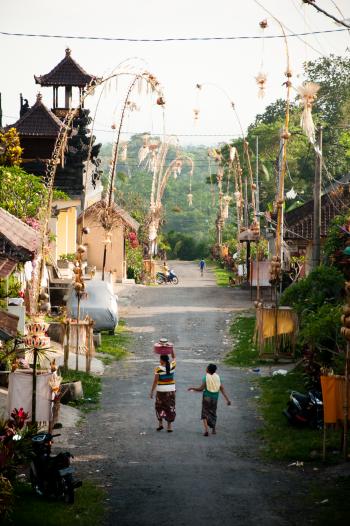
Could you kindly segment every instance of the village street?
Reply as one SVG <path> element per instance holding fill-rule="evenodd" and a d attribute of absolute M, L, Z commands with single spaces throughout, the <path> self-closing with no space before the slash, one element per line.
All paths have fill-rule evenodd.
<path fill-rule="evenodd" d="M 252 372 L 223 366 L 220 362 L 229 348 L 227 328 L 232 315 L 251 306 L 248 292 L 216 286 L 213 274 L 208 270 L 202 279 L 196 264 L 175 262 L 174 266 L 180 280 L 179 286 L 141 287 L 127 287 L 120 295 L 121 312 L 134 334 L 133 354 L 129 360 L 115 363 L 106 370 L 103 386 L 101 410 L 89 415 L 81 433 L 72 433 L 68 445 L 76 457 L 76 467 L 83 476 L 96 478 L 107 489 L 107 524 L 112 526 L 142 526 L 153 525 L 160 521 L 175 525 L 275 525 L 294 524 L 301 519 L 294 515 L 288 518 L 285 498 L 287 494 L 297 496 L 296 487 L 300 489 L 297 474 L 285 467 L 266 465 L 259 458 L 259 443 L 254 433 L 259 424 L 255 406 L 257 391 L 251 389 Z M 152 351 L 153 342 L 164 335 L 174 342 L 177 354 L 177 415 L 173 433 L 157 432 L 153 401 L 148 398 L 157 359 Z M 226 389 L 233 402 L 229 408 L 221 397 L 218 413 L 218 435 L 203 437 L 200 419 L 201 394 L 186 392 L 189 385 L 200 385 L 208 361 L 219 363 L 219 371 Z"/>

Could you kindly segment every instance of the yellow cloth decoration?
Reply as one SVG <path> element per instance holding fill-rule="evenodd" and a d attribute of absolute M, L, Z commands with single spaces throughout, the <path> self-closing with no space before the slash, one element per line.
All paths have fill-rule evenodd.
<path fill-rule="evenodd" d="M 333 424 L 344 420 L 345 384 L 345 378 L 342 376 L 321 376 L 322 395 L 323 399 L 324 419 L 324 424 Z M 348 405 L 350 402 L 350 385 L 348 382 Z"/>
<path fill-rule="evenodd" d="M 211 374 L 207 373 L 206 376 L 206 389 L 210 392 L 215 393 L 219 391 L 220 390 L 221 382 L 219 375 L 216 373 Z"/>

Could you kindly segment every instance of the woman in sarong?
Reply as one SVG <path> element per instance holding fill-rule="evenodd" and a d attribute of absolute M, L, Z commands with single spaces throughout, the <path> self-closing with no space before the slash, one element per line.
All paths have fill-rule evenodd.
<path fill-rule="evenodd" d="M 157 432 L 164 429 L 163 422 L 163 418 L 167 423 L 167 430 L 169 433 L 173 431 L 172 426 L 176 416 L 175 405 L 175 394 L 176 390 L 174 374 L 176 366 L 175 355 L 175 351 L 172 352 L 172 360 L 171 362 L 168 355 L 160 355 L 160 365 L 155 370 L 154 380 L 152 386 L 150 394 L 150 398 L 153 398 L 153 394 L 156 389 L 156 394 L 155 409 L 158 422 Z"/>
<path fill-rule="evenodd" d="M 209 436 L 209 426 L 212 430 L 212 433 L 216 435 L 217 406 L 219 394 L 221 391 L 228 405 L 231 405 L 231 402 L 227 395 L 221 382 L 220 376 L 216 373 L 217 367 L 215 364 L 209 364 L 206 370 L 206 374 L 203 378 L 202 383 L 200 387 L 191 387 L 187 389 L 190 391 L 203 392 L 202 409 L 201 417 L 204 428 L 204 436 Z"/>

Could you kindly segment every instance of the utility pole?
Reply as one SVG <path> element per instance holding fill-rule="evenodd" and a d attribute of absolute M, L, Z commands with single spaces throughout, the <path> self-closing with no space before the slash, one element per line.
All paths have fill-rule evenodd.
<path fill-rule="evenodd" d="M 317 128 L 318 134 L 316 153 L 315 175 L 314 184 L 314 202 L 313 225 L 313 239 L 312 262 L 312 269 L 320 265 L 320 245 L 321 223 L 321 189 L 322 167 L 323 156 L 322 153 L 322 126 L 319 124 Z"/>

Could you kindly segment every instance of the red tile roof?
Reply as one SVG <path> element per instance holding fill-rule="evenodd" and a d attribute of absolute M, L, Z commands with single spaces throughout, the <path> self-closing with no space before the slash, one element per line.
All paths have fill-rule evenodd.
<path fill-rule="evenodd" d="M 88 74 L 71 56 L 71 50 L 67 47 L 65 58 L 53 69 L 47 74 L 39 76 L 34 76 L 36 83 L 42 86 L 71 86 L 84 87 L 98 77 Z"/>
<path fill-rule="evenodd" d="M 42 103 L 42 96 L 38 94 L 36 103 L 15 123 L 7 128 L 13 127 L 17 129 L 18 133 L 22 136 L 26 137 L 28 136 L 57 137 L 61 128 L 63 125 L 59 118 Z"/>
<path fill-rule="evenodd" d="M 38 249 L 40 242 L 40 238 L 39 234 L 36 230 L 29 226 L 19 219 L 0 207 L 0 235 L 8 239 L 14 246 L 26 249 L 28 252 L 34 253 Z"/>

